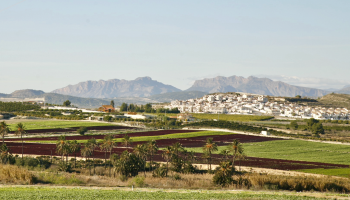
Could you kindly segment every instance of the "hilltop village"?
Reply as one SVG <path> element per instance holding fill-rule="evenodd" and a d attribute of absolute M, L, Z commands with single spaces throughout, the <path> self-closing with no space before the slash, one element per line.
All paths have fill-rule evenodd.
<path fill-rule="evenodd" d="M 219 94 L 207 95 L 201 98 L 194 99 L 190 99 L 183 101 L 176 100 L 171 102 L 171 104 L 165 107 L 170 109 L 177 108 L 182 113 L 211 113 L 234 114 L 261 115 L 270 115 L 293 118 L 306 118 L 304 119 L 312 118 L 324 120 L 326 119 L 335 120 L 348 120 L 350 116 L 349 110 L 345 108 L 335 108 L 313 107 L 301 105 L 294 103 L 282 103 L 273 101 L 269 101 L 267 96 L 261 95 L 242 93 L 234 93 L 232 94 Z"/>

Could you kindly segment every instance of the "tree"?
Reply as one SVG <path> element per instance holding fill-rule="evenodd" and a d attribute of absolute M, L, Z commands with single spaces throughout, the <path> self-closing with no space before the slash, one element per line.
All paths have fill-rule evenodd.
<path fill-rule="evenodd" d="M 63 158 L 66 154 L 68 157 L 68 155 L 70 151 L 70 146 L 68 142 L 68 140 L 67 142 L 65 136 L 61 135 L 58 139 L 56 143 L 56 154 L 57 152 L 60 156 L 61 154 L 61 159 L 63 162 Z M 69 159 L 66 159 L 66 163 L 68 164 L 67 160 Z"/>
<path fill-rule="evenodd" d="M 300 95 L 296 95 L 295 98 L 301 99 L 301 96 Z"/>
<path fill-rule="evenodd" d="M 105 164 L 106 162 L 106 157 L 107 151 L 108 151 L 110 155 L 108 156 L 111 158 L 113 147 L 116 147 L 117 145 L 113 140 L 113 135 L 109 135 L 111 134 L 107 135 L 106 135 L 103 140 L 101 145 L 100 146 L 101 150 L 104 150 L 105 152 Z M 109 166 L 109 176 L 111 176 L 111 166 Z"/>
<path fill-rule="evenodd" d="M 16 125 L 16 129 L 15 134 L 16 135 L 21 137 L 22 145 L 22 162 L 23 160 L 23 135 L 26 134 L 25 126 L 21 123 L 19 123 Z"/>
<path fill-rule="evenodd" d="M 63 106 L 69 107 L 70 105 L 71 107 L 71 102 L 68 100 L 67 100 L 63 102 Z"/>
<path fill-rule="evenodd" d="M 80 153 L 81 147 L 81 146 L 75 139 L 74 141 L 70 143 L 70 149 L 72 154 L 73 152 L 75 157 L 74 164 L 74 169 L 76 166 L 76 155 L 79 151 Z"/>
<path fill-rule="evenodd" d="M 294 120 L 290 122 L 290 128 L 293 130 L 297 130 L 298 128 L 298 124 L 296 120 Z"/>
<path fill-rule="evenodd" d="M 127 176 L 125 177 L 130 177 L 138 175 L 138 173 L 141 169 L 143 164 L 143 161 L 138 157 L 134 154 L 127 151 L 125 151 L 121 154 L 120 159 L 118 159 L 113 163 L 115 170 L 116 171 L 122 175 Z"/>
<path fill-rule="evenodd" d="M 323 134 L 325 133 L 324 130 L 322 123 L 315 123 L 317 124 L 313 124 L 312 129 L 312 133 L 316 135 Z"/>
<path fill-rule="evenodd" d="M 111 100 L 110 105 L 114 107 L 113 108 L 115 107 L 115 103 L 114 100 Z"/>
<path fill-rule="evenodd" d="M 109 116 L 105 116 L 104 115 L 103 120 L 109 122 L 112 120 L 112 116 L 111 116 L 107 115 Z"/>
<path fill-rule="evenodd" d="M 95 170 L 94 156 L 94 152 L 95 150 L 98 146 L 98 144 L 95 138 L 92 138 L 88 140 L 86 144 L 86 145 L 90 150 L 92 152 L 93 164 L 94 174 L 96 173 Z"/>
<path fill-rule="evenodd" d="M 306 119 L 307 125 L 307 127 L 309 131 L 312 131 L 312 126 L 317 123 L 319 123 L 319 120 L 313 119 L 315 118 L 311 118 L 307 120 Z"/>
<path fill-rule="evenodd" d="M 180 157 L 180 153 L 184 152 L 184 149 L 182 145 L 178 142 L 175 142 L 171 147 L 172 152 L 171 161 L 173 168 L 174 171 L 179 172 L 181 171 L 184 163 L 183 159 Z"/>
<path fill-rule="evenodd" d="M 212 154 L 213 152 L 218 150 L 217 145 L 213 142 L 213 138 L 208 138 L 206 139 L 206 143 L 203 147 L 204 154 L 208 161 L 209 165 L 209 169 L 211 172 L 211 160 Z"/>
<path fill-rule="evenodd" d="M 7 135 L 10 131 L 9 127 L 8 126 L 5 121 L 4 121 L 0 123 L 0 132 L 2 139 L 2 143 L 4 146 L 4 139 L 5 135 Z"/>
<path fill-rule="evenodd" d="M 130 144 L 131 145 L 132 144 L 132 140 L 129 135 L 128 137 L 128 134 L 125 134 L 122 139 L 122 141 L 121 141 L 124 146 L 128 148 Z"/>
<path fill-rule="evenodd" d="M 172 148 L 169 146 L 168 145 L 164 151 L 163 150 L 162 156 L 166 161 L 166 168 L 167 168 L 166 172 L 166 176 L 168 176 L 168 171 L 169 167 L 168 169 L 168 164 L 172 156 Z"/>
<path fill-rule="evenodd" d="M 152 171 L 153 160 L 153 158 L 154 154 L 158 151 L 158 146 L 156 145 L 156 141 L 152 140 L 153 141 L 149 141 L 146 145 L 147 153 L 150 157 L 150 165 Z"/>
<path fill-rule="evenodd" d="M 218 185 L 225 186 L 233 183 L 233 179 L 232 176 L 233 172 L 229 162 L 221 162 L 215 173 L 214 177 L 213 178 L 213 182 Z"/>
<path fill-rule="evenodd" d="M 144 165 L 143 166 L 144 170 L 144 174 L 146 177 L 145 171 L 146 173 L 145 167 L 147 156 L 147 148 L 146 144 L 138 144 L 134 149 L 134 154 L 144 161 Z"/>
<path fill-rule="evenodd" d="M 77 129 L 77 133 L 81 135 L 83 135 L 88 131 L 87 127 L 79 127 L 81 128 Z"/>
<path fill-rule="evenodd" d="M 123 102 L 120 108 L 120 111 L 127 111 L 128 107 L 128 104 L 124 103 Z"/>
<path fill-rule="evenodd" d="M 6 144 L 4 144 L 0 146 L 0 156 L 1 162 L 2 164 L 6 164 L 9 160 L 10 162 L 10 160 L 12 156 L 13 155 L 9 153 L 9 150 Z"/>
<path fill-rule="evenodd" d="M 232 164 L 232 172 L 235 171 L 234 164 L 236 157 L 242 155 L 243 153 L 243 149 L 242 145 L 239 140 L 235 139 L 234 139 L 232 143 L 229 146 L 228 144 L 228 149 L 233 153 Z"/>
<path fill-rule="evenodd" d="M 87 165 L 89 162 L 89 158 L 92 154 L 91 149 L 85 144 L 84 148 L 81 149 L 81 154 L 84 158 L 85 157 Z M 90 175 L 91 177 L 91 168 L 89 164 L 89 169 Z"/>

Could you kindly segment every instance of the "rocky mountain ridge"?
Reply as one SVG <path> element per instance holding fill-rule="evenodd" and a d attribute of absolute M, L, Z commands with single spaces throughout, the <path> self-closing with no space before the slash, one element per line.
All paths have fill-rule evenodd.
<path fill-rule="evenodd" d="M 221 92 L 241 92 L 257 94 L 276 96 L 280 96 L 293 97 L 297 95 L 312 97 L 318 97 L 326 95 L 331 92 L 323 90 L 310 88 L 295 86 L 279 81 L 273 81 L 267 78 L 259 78 L 251 76 L 246 78 L 239 76 L 234 76 L 228 77 L 218 76 L 214 78 L 207 78 L 202 80 L 198 80 L 188 89 L 185 91 L 201 91 L 210 93 Z"/>
<path fill-rule="evenodd" d="M 96 81 L 91 81 L 81 82 L 77 84 L 68 86 L 52 91 L 53 93 L 76 96 L 80 97 L 93 98 L 104 98 L 127 97 L 146 97 L 157 94 L 162 94 L 172 92 L 180 92 L 181 90 L 177 88 L 170 85 L 166 85 L 157 81 L 153 80 L 149 77 L 142 77 L 130 81 L 122 79 L 113 79 L 105 81 L 104 80 Z"/>

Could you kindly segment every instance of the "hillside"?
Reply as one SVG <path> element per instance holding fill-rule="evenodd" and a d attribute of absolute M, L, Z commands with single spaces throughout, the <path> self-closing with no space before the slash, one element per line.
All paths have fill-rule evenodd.
<path fill-rule="evenodd" d="M 181 92 L 174 92 L 162 94 L 154 95 L 150 96 L 149 99 L 160 102 L 170 102 L 176 100 L 184 100 L 196 98 L 200 98 L 207 94 L 206 92 L 194 91 L 183 91 Z"/>
<path fill-rule="evenodd" d="M 95 98 L 104 98 L 127 97 L 148 97 L 152 95 L 161 94 L 171 92 L 177 92 L 181 91 L 181 90 L 170 85 L 166 85 L 157 81 L 153 80 L 149 77 L 141 77 L 131 81 L 125 80 L 114 79 L 105 81 L 104 80 L 96 81 L 88 81 L 79 83 L 74 85 L 70 85 L 63 88 L 52 91 L 52 93 L 55 93 L 67 95 L 72 95 L 80 97 Z"/>
<path fill-rule="evenodd" d="M 332 93 L 327 95 L 326 95 L 318 99 L 317 98 L 317 102 L 312 102 L 308 103 L 308 105 L 313 106 L 332 107 L 337 108 L 335 107 L 340 107 L 350 109 L 350 95 L 348 94 L 342 94 Z"/>
<path fill-rule="evenodd" d="M 259 78 L 251 76 L 247 78 L 237 76 L 225 77 L 219 76 L 214 78 L 207 78 L 202 80 L 198 80 L 188 89 L 185 91 L 201 91 L 209 93 L 222 92 L 243 92 L 250 93 L 267 95 L 276 96 L 282 96 L 293 97 L 297 95 L 312 97 L 320 97 L 331 92 L 323 90 L 302 87 L 290 85 L 286 83 L 278 81 L 273 81 L 267 78 Z"/>

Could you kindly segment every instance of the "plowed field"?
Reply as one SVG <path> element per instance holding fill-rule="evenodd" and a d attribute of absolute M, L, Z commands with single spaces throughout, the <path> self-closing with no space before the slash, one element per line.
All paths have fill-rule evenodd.
<path fill-rule="evenodd" d="M 333 164 L 313 162 L 297 161 L 286 160 L 276 159 L 271 159 L 251 157 L 247 157 L 246 159 L 241 161 L 240 163 L 242 166 L 255 167 L 276 169 L 287 170 L 309 169 L 322 168 L 328 169 L 331 168 L 346 168 L 349 166 L 347 165 Z M 46 144 L 24 143 L 24 150 L 25 154 L 38 155 L 48 155 L 59 156 L 55 151 L 57 146 L 54 144 Z M 13 154 L 21 154 L 21 143 L 16 143 L 6 142 L 10 150 Z M 213 164 L 218 164 L 224 158 L 220 155 L 213 155 Z M 120 154 L 128 148 L 117 147 L 113 149 L 112 153 Z M 94 153 L 96 158 L 104 159 L 105 153 L 98 150 Z M 162 151 L 158 151 L 158 152 L 154 157 L 154 161 L 164 161 L 161 155 Z M 196 163 L 205 163 L 202 159 L 202 153 L 196 153 L 197 160 Z M 130 147 L 127 151 L 133 151 Z M 80 153 L 77 153 L 77 156 L 80 157 Z M 236 161 L 238 165 L 240 161 Z M 74 156 L 73 154 L 69 156 Z"/>

